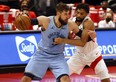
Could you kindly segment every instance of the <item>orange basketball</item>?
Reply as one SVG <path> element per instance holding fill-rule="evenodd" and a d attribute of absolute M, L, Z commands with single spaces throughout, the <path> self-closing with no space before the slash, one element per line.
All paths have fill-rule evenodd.
<path fill-rule="evenodd" d="M 29 30 L 30 25 L 31 27 L 31 22 L 29 17 L 27 15 L 23 14 L 18 16 L 17 16 L 14 21 L 14 25 L 15 25 L 17 29 L 22 30 Z"/>

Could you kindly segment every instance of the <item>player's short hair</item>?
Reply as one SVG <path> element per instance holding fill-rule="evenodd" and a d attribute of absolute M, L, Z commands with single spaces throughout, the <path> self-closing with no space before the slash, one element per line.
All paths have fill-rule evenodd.
<path fill-rule="evenodd" d="M 56 12 L 60 12 L 67 11 L 70 9 L 69 6 L 61 2 L 60 3 L 56 5 Z"/>
<path fill-rule="evenodd" d="M 80 9 L 78 10 L 83 9 L 87 12 L 85 13 L 89 13 L 89 5 L 84 3 L 79 3 L 76 8 L 76 10 Z"/>

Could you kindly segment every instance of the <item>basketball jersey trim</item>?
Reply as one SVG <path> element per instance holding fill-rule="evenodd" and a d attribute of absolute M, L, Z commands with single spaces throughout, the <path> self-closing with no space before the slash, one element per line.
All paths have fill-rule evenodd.
<path fill-rule="evenodd" d="M 99 56 L 96 60 L 91 63 L 90 67 L 93 69 L 95 69 L 95 67 L 102 58 L 102 56 Z"/>

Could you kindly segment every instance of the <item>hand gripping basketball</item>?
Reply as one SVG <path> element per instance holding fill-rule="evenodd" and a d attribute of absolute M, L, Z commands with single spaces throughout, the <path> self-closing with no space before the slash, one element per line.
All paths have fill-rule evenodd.
<path fill-rule="evenodd" d="M 20 14 L 22 15 L 19 15 L 15 18 L 14 23 L 14 24 L 18 30 L 29 30 L 29 28 L 31 25 L 31 21 L 29 17 L 25 14 Z"/>

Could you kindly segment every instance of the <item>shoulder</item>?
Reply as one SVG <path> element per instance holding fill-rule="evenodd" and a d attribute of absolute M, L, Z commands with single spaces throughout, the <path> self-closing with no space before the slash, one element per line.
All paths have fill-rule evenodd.
<path fill-rule="evenodd" d="M 74 21 L 68 20 L 68 26 L 72 26 L 73 27 L 78 26 Z"/>
<path fill-rule="evenodd" d="M 87 18 L 84 22 L 84 25 L 94 25 L 94 22 L 92 20 L 88 19 Z"/>
<path fill-rule="evenodd" d="M 68 26 L 69 32 L 72 31 L 75 33 L 77 33 L 79 29 L 78 30 L 78 25 L 73 21 L 69 20 L 68 22 Z"/>
<path fill-rule="evenodd" d="M 89 29 L 94 30 L 95 29 L 94 22 L 90 19 L 86 19 L 83 24 L 83 25 L 85 29 Z"/>
<path fill-rule="evenodd" d="M 47 23 L 51 22 L 50 21 L 50 18 L 45 16 L 38 16 L 37 18 L 40 24 Z"/>
<path fill-rule="evenodd" d="M 38 16 L 37 19 L 42 20 L 50 20 L 50 18 L 45 16 Z"/>

